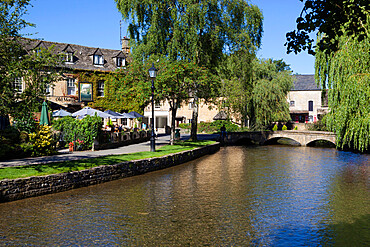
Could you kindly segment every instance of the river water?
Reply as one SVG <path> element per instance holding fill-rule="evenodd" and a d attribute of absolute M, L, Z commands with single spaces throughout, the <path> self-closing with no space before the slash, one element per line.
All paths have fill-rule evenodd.
<path fill-rule="evenodd" d="M 23 245 L 36 246 L 155 246 L 370 246 L 370 156 L 340 151 L 334 149 L 282 146 L 270 146 L 246 147 L 241 146 L 221 148 L 219 152 L 179 166 L 143 175 L 61 193 L 0 204 L 0 245 L 19 246 Z"/>

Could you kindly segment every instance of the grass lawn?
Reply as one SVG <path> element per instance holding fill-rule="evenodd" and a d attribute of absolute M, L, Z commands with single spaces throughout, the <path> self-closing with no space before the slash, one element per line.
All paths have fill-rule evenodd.
<path fill-rule="evenodd" d="M 103 165 L 111 165 L 127 161 L 137 160 L 155 157 L 159 157 L 167 155 L 197 148 L 215 143 L 215 141 L 199 141 L 195 142 L 181 141 L 172 146 L 167 145 L 157 149 L 156 152 L 152 152 L 148 151 L 129 154 L 115 155 L 71 161 L 60 162 L 22 166 L 10 167 L 4 168 L 0 168 L 0 180 L 7 179 L 12 179 L 36 176 L 40 176 L 75 171 L 83 170 Z"/>

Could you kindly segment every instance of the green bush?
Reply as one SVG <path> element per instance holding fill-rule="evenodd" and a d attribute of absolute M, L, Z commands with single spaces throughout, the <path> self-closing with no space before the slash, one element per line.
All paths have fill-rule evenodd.
<path fill-rule="evenodd" d="M 283 125 L 282 130 L 287 130 L 287 126 L 285 125 Z"/>
<path fill-rule="evenodd" d="M 191 124 L 189 123 L 180 123 L 179 126 L 180 128 L 185 129 L 190 129 L 191 128 Z"/>
<path fill-rule="evenodd" d="M 273 131 L 277 131 L 278 129 L 278 127 L 276 123 L 272 129 Z"/>
<path fill-rule="evenodd" d="M 296 126 L 295 125 L 294 130 L 298 130 L 298 126 Z"/>
<path fill-rule="evenodd" d="M 33 147 L 32 146 L 31 156 L 40 156 L 51 155 L 55 153 L 55 145 L 52 134 L 51 130 L 52 126 L 49 126 L 39 125 L 35 133 L 33 133 L 29 134 L 30 143 L 31 143 Z"/>
<path fill-rule="evenodd" d="M 92 148 L 92 145 L 95 139 L 98 138 L 101 132 L 102 125 L 102 121 L 100 117 L 96 116 L 87 116 L 80 120 L 69 117 L 64 117 L 53 122 L 53 128 L 61 133 L 62 138 L 65 143 L 65 147 L 68 147 L 69 143 L 79 140 L 82 151 L 83 150 Z"/>

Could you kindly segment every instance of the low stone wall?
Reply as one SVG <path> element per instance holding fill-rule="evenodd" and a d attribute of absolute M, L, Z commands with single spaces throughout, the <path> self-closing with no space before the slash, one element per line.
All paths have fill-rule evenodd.
<path fill-rule="evenodd" d="M 114 165 L 101 166 L 86 170 L 37 177 L 23 178 L 11 180 L 7 180 L 7 179 L 0 181 L 0 202 L 6 202 L 47 194 L 60 192 L 82 187 L 101 183 L 114 180 L 141 174 L 162 169 L 181 164 L 218 151 L 220 147 L 219 143 L 212 145 L 161 157 L 125 162 Z"/>
<path fill-rule="evenodd" d="M 97 141 L 94 143 L 93 150 L 99 150 L 110 149 L 139 143 L 149 141 L 151 136 L 150 135 L 150 131 L 142 131 L 138 132 L 115 132 L 109 133 L 110 137 L 109 138 L 109 142 L 105 143 L 100 143 Z"/>

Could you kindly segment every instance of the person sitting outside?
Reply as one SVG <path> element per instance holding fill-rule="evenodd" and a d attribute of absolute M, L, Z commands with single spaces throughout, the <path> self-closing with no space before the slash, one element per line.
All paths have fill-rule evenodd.
<path fill-rule="evenodd" d="M 227 137 L 227 134 L 225 125 L 223 125 L 220 129 L 221 132 L 220 137 L 221 141 L 224 141 L 225 137 Z"/>

